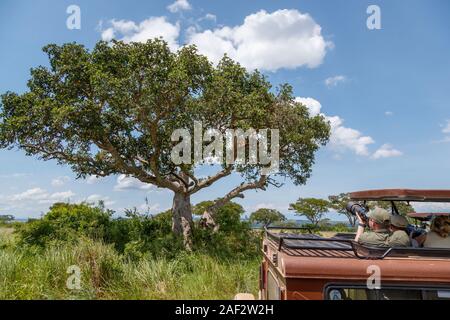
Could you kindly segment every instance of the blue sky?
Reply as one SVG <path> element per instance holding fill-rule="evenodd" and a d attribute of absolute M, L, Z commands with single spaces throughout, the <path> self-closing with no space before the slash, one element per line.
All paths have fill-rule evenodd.
<path fill-rule="evenodd" d="M 449 188 L 450 172 L 450 35 L 450 2 L 445 0 L 397 0 L 383 1 L 379 0 L 215 1 L 138 1 L 58 1 L 54 0 L 18 1 L 2 0 L 0 4 L 0 91 L 25 92 L 30 67 L 47 64 L 47 59 L 40 49 L 48 43 L 80 42 L 91 48 L 99 39 L 117 38 L 127 40 L 142 40 L 158 32 L 176 47 L 195 42 L 212 60 L 216 53 L 228 52 L 245 66 L 261 68 L 273 84 L 287 82 L 293 85 L 295 94 L 313 110 L 320 110 L 333 124 L 332 142 L 318 153 L 312 177 L 305 186 L 295 186 L 288 182 L 280 189 L 270 188 L 264 192 L 248 192 L 245 199 L 239 201 L 249 213 L 259 207 L 272 207 L 288 214 L 287 205 L 300 197 L 325 197 L 331 194 L 362 189 L 394 187 L 421 188 Z M 0 214 L 13 214 L 19 217 L 35 217 L 46 211 L 52 202 L 70 199 L 71 202 L 105 200 L 108 206 L 120 213 L 126 208 L 143 206 L 147 197 L 153 213 L 169 208 L 172 200 L 169 192 L 150 188 L 132 179 L 114 176 L 103 179 L 76 180 L 69 168 L 27 157 L 20 150 L 1 150 L 0 155 Z M 219 197 L 241 181 L 232 177 L 195 196 L 193 202 Z M 70 30 L 66 27 L 67 7 L 73 4 L 81 9 L 81 30 Z M 377 4 L 381 11 L 381 30 L 369 30 L 366 25 L 368 5 Z"/>

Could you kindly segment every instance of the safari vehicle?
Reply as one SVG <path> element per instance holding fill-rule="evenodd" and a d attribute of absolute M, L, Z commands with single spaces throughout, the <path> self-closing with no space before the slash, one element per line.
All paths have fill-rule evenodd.
<path fill-rule="evenodd" d="M 431 299 L 450 299 L 450 249 L 410 248 L 380 248 L 364 246 L 354 241 L 354 234 L 338 234 L 331 238 L 325 238 L 312 234 L 299 234 L 292 230 L 279 232 L 270 227 L 265 230 L 263 245 L 263 260 L 260 270 L 260 289 L 259 298 L 265 300 L 318 300 L 327 299 L 340 300 Z M 399 201 L 414 202 L 450 202 L 450 190 L 422 190 L 389 189 L 385 190 L 362 191 L 351 193 L 349 198 L 364 205 L 366 201 L 387 201 L 391 203 L 393 215 L 398 213 L 395 203 Z M 380 282 L 376 288 L 367 285 L 378 273 Z"/>

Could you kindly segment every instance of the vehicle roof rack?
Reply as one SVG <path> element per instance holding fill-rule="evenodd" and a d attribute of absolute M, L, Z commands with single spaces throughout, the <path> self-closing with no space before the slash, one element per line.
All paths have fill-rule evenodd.
<path fill-rule="evenodd" d="M 360 259 L 367 259 L 371 260 L 382 259 L 389 257 L 405 258 L 409 257 L 450 258 L 450 249 L 430 248 L 394 247 L 381 248 L 363 245 L 347 238 L 334 237 L 332 238 L 325 238 L 312 234 L 300 234 L 272 233 L 267 229 L 265 230 L 267 237 L 278 243 L 278 251 L 284 251 L 289 255 L 296 255 L 301 256 L 303 251 L 313 250 L 315 252 L 323 252 L 325 257 L 327 252 L 340 252 L 347 253 L 346 257 L 356 257 Z M 351 252 L 351 256 L 347 255 Z"/>
<path fill-rule="evenodd" d="M 382 189 L 378 190 L 369 190 L 353 192 L 349 194 L 350 199 L 356 201 L 401 201 L 424 202 L 450 202 L 450 190 L 428 190 L 406 189 Z"/>
<path fill-rule="evenodd" d="M 293 230 L 306 231 L 311 234 L 312 234 L 314 230 L 315 229 L 310 226 L 279 226 L 270 224 L 264 227 L 265 230 Z"/>

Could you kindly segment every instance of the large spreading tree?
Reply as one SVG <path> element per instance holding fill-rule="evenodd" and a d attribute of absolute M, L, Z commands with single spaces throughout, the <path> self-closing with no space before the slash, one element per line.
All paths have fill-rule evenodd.
<path fill-rule="evenodd" d="M 249 220 L 253 223 L 260 223 L 264 226 L 266 227 L 271 224 L 277 222 L 282 222 L 286 221 L 286 217 L 280 212 L 278 210 L 265 208 L 260 208 L 251 214 Z"/>
<path fill-rule="evenodd" d="M 355 227 L 358 218 L 346 209 L 347 204 L 350 202 L 350 198 L 348 193 L 341 193 L 337 195 L 329 195 L 328 199 L 331 205 L 331 209 L 333 209 L 340 214 L 346 216 L 348 220 L 350 225 L 353 227 Z"/>
<path fill-rule="evenodd" d="M 321 223 L 325 221 L 325 215 L 329 210 L 331 206 L 330 202 L 326 200 L 322 199 L 312 198 L 300 198 L 294 203 L 290 204 L 289 210 L 294 210 L 296 213 L 296 215 L 302 216 L 309 220 L 314 227 L 317 227 Z"/>
<path fill-rule="evenodd" d="M 2 95 L 0 109 L 0 147 L 23 149 L 27 155 L 36 155 L 44 160 L 55 160 L 60 164 L 69 165 L 78 177 L 124 174 L 134 177 L 145 183 L 171 190 L 174 195 L 172 211 L 174 233 L 184 237 L 186 246 L 190 246 L 192 219 L 191 196 L 235 172 L 241 173 L 243 182 L 214 201 L 203 213 L 204 224 L 214 226 L 214 215 L 219 208 L 248 190 L 265 189 L 270 183 L 279 186 L 277 176 L 291 179 L 296 184 L 304 184 L 310 176 L 315 152 L 329 139 L 329 125 L 321 115 L 311 117 L 306 107 L 296 103 L 290 85 L 281 85 L 275 91 L 264 75 L 256 71 L 250 72 L 225 56 L 218 65 L 214 65 L 193 46 L 186 46 L 174 53 L 163 40 L 153 39 L 145 43 L 99 42 L 91 51 L 79 44 L 49 45 L 43 49 L 49 57 L 49 66 L 32 69 L 27 92 L 20 94 L 9 92 Z M 279 130 L 279 172 L 275 175 L 268 175 L 265 170 L 267 165 L 238 162 L 213 166 L 218 172 L 207 177 L 197 177 L 194 169 L 203 163 L 176 164 L 172 161 L 171 152 L 174 145 L 170 138 L 174 130 L 182 128 L 194 132 L 194 121 L 201 121 L 204 128 L 212 128 L 224 133 L 228 129 L 271 128 Z"/>

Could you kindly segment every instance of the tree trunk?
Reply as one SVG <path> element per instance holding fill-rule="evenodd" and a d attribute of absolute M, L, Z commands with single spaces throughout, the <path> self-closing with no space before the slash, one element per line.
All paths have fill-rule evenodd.
<path fill-rule="evenodd" d="M 207 228 L 211 228 L 214 232 L 217 232 L 219 230 L 219 226 L 216 222 L 214 216 L 217 210 L 218 209 L 213 206 L 206 209 L 202 215 L 201 219 L 201 223 L 203 227 Z"/>
<path fill-rule="evenodd" d="M 172 215 L 172 230 L 176 235 L 183 236 L 184 245 L 187 250 L 190 251 L 192 250 L 192 227 L 193 223 L 192 214 L 192 210 L 190 200 L 190 196 L 180 193 L 175 193 L 173 200 Z"/>

